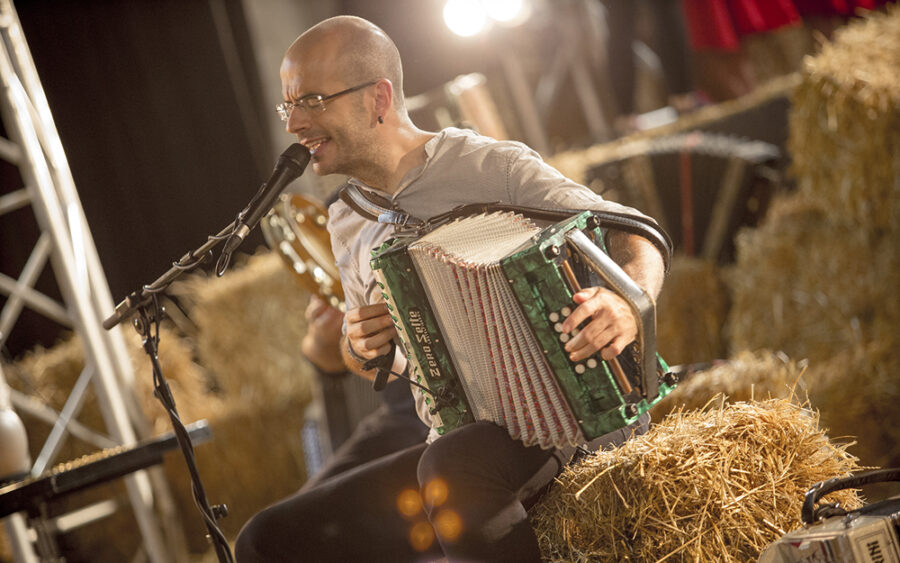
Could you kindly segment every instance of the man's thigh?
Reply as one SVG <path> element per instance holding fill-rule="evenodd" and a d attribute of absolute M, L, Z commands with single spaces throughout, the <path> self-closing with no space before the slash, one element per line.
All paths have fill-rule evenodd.
<path fill-rule="evenodd" d="M 417 552 L 410 543 L 410 535 L 416 516 L 403 516 L 397 501 L 405 491 L 418 492 L 416 468 L 425 444 L 421 444 L 357 467 L 285 499 L 256 515 L 242 530 L 237 552 L 245 554 L 243 561 L 288 561 L 300 558 L 311 561 L 416 561 L 428 554 Z"/>

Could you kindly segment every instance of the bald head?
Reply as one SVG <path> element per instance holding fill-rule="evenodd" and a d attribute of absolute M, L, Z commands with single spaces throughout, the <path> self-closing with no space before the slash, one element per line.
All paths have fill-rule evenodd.
<path fill-rule="evenodd" d="M 282 67 L 282 74 L 289 72 L 292 66 L 302 64 L 307 60 L 314 59 L 327 62 L 331 69 L 349 86 L 383 78 L 390 80 L 394 91 L 394 107 L 399 108 L 403 107 L 402 80 L 403 80 L 400 56 L 395 44 L 382 29 L 364 19 L 353 16 L 338 16 L 323 21 L 309 29 L 296 39 L 285 55 Z"/>

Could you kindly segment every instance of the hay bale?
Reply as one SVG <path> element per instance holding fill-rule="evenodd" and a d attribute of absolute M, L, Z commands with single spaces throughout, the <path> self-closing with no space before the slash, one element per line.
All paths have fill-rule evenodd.
<path fill-rule="evenodd" d="M 832 443 L 818 425 L 817 415 L 782 398 L 767 401 L 730 404 L 721 409 L 672 414 L 648 433 L 615 449 L 595 454 L 568 468 L 533 511 L 532 520 L 545 559 L 552 561 L 579 562 L 658 561 L 754 561 L 767 544 L 799 526 L 803 495 L 813 483 L 832 477 L 847 475 L 858 467 L 856 460 L 841 447 Z M 840 491 L 833 498 L 849 509 L 862 505 L 856 491 Z"/>
<path fill-rule="evenodd" d="M 226 402 L 235 401 L 264 405 L 285 396 L 312 398 L 312 371 L 300 351 L 300 343 L 306 329 L 305 316 L 308 295 L 299 289 L 291 274 L 276 254 L 267 252 L 250 258 L 245 266 L 231 271 L 220 279 L 201 275 L 191 275 L 172 290 L 189 305 L 191 318 L 197 326 L 195 345 L 199 361 L 218 382 Z"/>
<path fill-rule="evenodd" d="M 837 218 L 874 229 L 889 229 L 896 233 L 900 227 L 900 73 L 900 7 L 890 6 L 886 13 L 872 12 L 837 31 L 833 41 L 825 44 L 818 55 L 807 59 L 803 69 L 801 82 L 793 93 L 788 146 L 793 156 L 793 169 L 800 192 L 820 200 Z"/>
<path fill-rule="evenodd" d="M 729 306 L 726 286 L 719 268 L 709 261 L 683 256 L 675 256 L 657 303 L 657 340 L 659 353 L 670 365 L 708 361 L 726 356 L 727 348 L 723 331 Z"/>
<path fill-rule="evenodd" d="M 756 352 L 744 351 L 725 361 L 719 362 L 709 369 L 690 375 L 652 409 L 651 414 L 654 421 L 660 421 L 673 412 L 701 410 L 718 396 L 724 401 L 739 402 L 779 398 L 803 397 L 808 393 L 805 375 L 807 361 L 795 362 L 782 353 L 761 350 Z"/>
<path fill-rule="evenodd" d="M 889 324 L 899 320 L 896 292 L 900 278 L 897 256 L 897 242 L 893 239 L 844 222 L 830 221 L 831 212 L 820 201 L 800 195 L 791 195 L 774 200 L 765 220 L 758 229 L 741 231 L 736 240 L 737 256 L 736 265 L 725 277 L 733 295 L 727 330 L 732 351 L 766 349 L 782 350 L 791 357 L 825 361 L 836 352 L 869 340 L 874 337 L 873 324 L 880 321 Z"/>
<path fill-rule="evenodd" d="M 31 351 L 5 371 L 12 387 L 38 398 L 53 409 L 60 410 L 84 367 L 83 347 L 79 336 L 69 334 L 50 349 L 38 348 Z M 182 420 L 188 422 L 204 417 L 218 408 L 221 402 L 210 394 L 201 368 L 193 362 L 189 344 L 164 325 L 160 331 L 159 362 L 176 401 Z M 126 508 L 110 517 L 73 530 L 60 540 L 60 550 L 72 561 L 89 554 L 92 561 L 119 561 L 131 559 L 143 540 L 132 512 Z M 153 381 L 151 364 L 141 347 L 141 338 L 132 330 L 126 330 L 124 336 L 134 373 L 136 403 L 149 423 L 152 434 L 157 435 L 171 430 L 171 424 L 159 401 L 153 395 Z M 121 479 L 100 484 L 51 502 L 51 513 L 62 514 L 105 499 L 117 498 L 127 508 L 128 502 L 126 490 Z M 75 420 L 101 434 L 108 434 L 92 385 Z M 21 412 L 26 425 L 32 457 L 36 457 L 51 430 L 50 424 Z M 64 441 L 56 459 L 61 464 L 95 453 L 97 448 L 70 437 Z M 179 472 L 186 472 L 183 462 Z M 178 459 L 175 453 L 169 459 Z"/>
<path fill-rule="evenodd" d="M 294 397 L 287 396 L 268 405 L 231 403 L 209 422 L 213 432 L 213 442 L 196 448 L 196 463 L 210 504 L 225 504 L 228 509 L 228 516 L 217 523 L 227 538 L 233 540 L 245 522 L 254 514 L 269 505 L 297 491 L 307 478 L 306 473 L 301 429 L 304 422 L 304 410 Z M 206 539 L 207 530 L 193 499 L 190 478 L 180 454 L 166 457 L 165 466 L 177 509 L 183 520 L 188 547 L 191 553 L 203 553 L 211 547 Z"/>
<path fill-rule="evenodd" d="M 900 343 L 900 301 L 895 294 L 900 282 L 900 118 L 900 7 L 892 6 L 884 13 L 874 12 L 841 29 L 816 57 L 808 59 L 793 98 L 789 139 L 798 191 L 774 202 L 759 230 L 742 232 L 737 239 L 737 264 L 728 279 L 734 298 L 727 328 L 733 350 L 767 348 L 783 350 L 793 357 L 809 357 L 809 401 L 821 412 L 822 420 L 839 435 L 855 436 L 859 443 L 850 449 L 867 465 L 897 465 L 900 461 L 895 428 L 900 427 L 900 415 L 895 407 L 900 396 L 896 378 L 899 366 L 895 351 Z"/>
<path fill-rule="evenodd" d="M 857 442 L 848 448 L 864 465 L 880 467 L 900 467 L 900 417 L 897 407 L 900 402 L 900 387 L 897 376 L 900 372 L 900 360 L 897 356 L 900 340 L 895 328 L 893 338 L 879 338 L 839 352 L 826 362 L 811 363 L 808 374 L 810 402 L 820 413 L 823 424 L 829 428 L 832 436 L 854 437 Z"/>
<path fill-rule="evenodd" d="M 223 403 L 209 419 L 217 446 L 198 448 L 197 462 L 211 503 L 225 503 L 229 508 L 229 516 L 219 523 L 227 537 L 233 538 L 247 519 L 257 511 L 297 490 L 307 478 L 301 437 L 305 419 L 305 408 L 312 400 L 313 375 L 309 365 L 300 352 L 300 342 L 306 329 L 304 312 L 309 296 L 299 290 L 295 280 L 275 253 L 265 253 L 248 258 L 247 263 L 219 279 L 196 274 L 185 278 L 174 290 L 188 307 L 190 316 L 199 329 L 193 338 L 199 363 L 205 367 L 216 382 Z M 189 547 L 194 551 L 206 549 L 202 520 L 189 518 L 197 513 L 190 496 L 190 486 L 183 473 L 171 478 L 179 506 L 187 521 Z"/>
<path fill-rule="evenodd" d="M 211 504 L 226 503 L 232 514 L 220 523 L 224 532 L 233 536 L 251 514 L 296 490 L 306 479 L 301 433 L 305 420 L 305 407 L 312 399 L 312 383 L 306 362 L 299 356 L 299 341 L 304 329 L 305 296 L 297 295 L 296 285 L 275 254 L 250 259 L 245 266 L 215 280 L 200 276 L 186 278 L 177 288 L 186 303 L 197 303 L 200 331 L 192 338 L 183 337 L 166 325 L 161 328 L 159 355 L 161 365 L 184 423 L 204 418 L 209 420 L 214 439 L 196 448 L 198 469 Z M 48 350 L 41 349 L 31 352 L 5 372 L 12 387 L 38 397 L 57 410 L 61 408 L 84 365 L 81 343 L 77 337 L 70 337 Z M 73 559 L 88 553 L 93 561 L 117 561 L 130 559 L 140 542 L 139 531 L 129 511 L 124 510 L 101 522 L 68 533 L 64 550 Z M 207 552 L 206 532 L 193 500 L 184 459 L 177 450 L 166 457 L 165 470 L 191 550 Z M 153 396 L 151 364 L 141 348 L 141 339 L 134 331 L 126 330 L 126 341 L 135 371 L 137 401 L 156 435 L 171 430 L 171 424 L 159 401 Z M 66 511 L 91 502 L 124 495 L 121 482 L 113 482 L 68 497 L 56 508 Z M 101 432 L 105 428 L 92 390 L 76 420 Z M 42 421 L 26 419 L 33 456 L 51 429 Z M 68 461 L 92 452 L 95 448 L 68 439 L 58 459 Z M 202 345 L 204 352 L 195 363 L 195 346 Z"/>
<path fill-rule="evenodd" d="M 50 349 L 39 347 L 27 353 L 10 368 L 9 375 L 10 386 L 24 393 L 37 397 L 46 405 L 59 412 L 85 366 L 81 339 L 78 335 L 68 334 Z M 199 407 L 205 415 L 218 400 L 210 395 L 203 369 L 194 362 L 190 345 L 169 327 L 163 326 L 160 331 L 159 361 L 163 372 L 176 399 L 182 419 L 188 422 L 204 416 L 198 413 Z M 140 336 L 134 330 L 126 330 L 124 334 L 127 349 L 134 372 L 135 389 L 131 391 L 155 435 L 170 430 L 169 418 L 153 393 L 152 365 L 143 350 Z M 90 387 L 81 410 L 75 419 L 82 424 L 102 434 L 107 432 L 94 389 Z M 46 423 L 28 418 L 28 432 L 31 451 L 36 453 L 47 437 L 51 428 Z M 71 460 L 94 451 L 93 447 L 69 440 L 60 452 L 58 460 Z"/>

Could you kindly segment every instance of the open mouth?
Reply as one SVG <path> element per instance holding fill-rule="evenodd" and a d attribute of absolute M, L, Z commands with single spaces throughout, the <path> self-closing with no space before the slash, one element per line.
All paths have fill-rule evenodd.
<path fill-rule="evenodd" d="M 305 143 L 310 152 L 311 155 L 315 155 L 320 149 L 328 140 L 327 138 L 319 138 L 321 139 L 316 139 L 312 141 L 309 141 Z"/>

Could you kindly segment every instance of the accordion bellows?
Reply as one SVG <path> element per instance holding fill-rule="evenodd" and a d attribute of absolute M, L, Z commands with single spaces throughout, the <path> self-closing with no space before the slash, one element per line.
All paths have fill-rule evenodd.
<path fill-rule="evenodd" d="M 442 298 L 433 301 L 434 311 L 446 335 L 448 348 L 457 362 L 462 385 L 469 397 L 480 397 L 471 405 L 476 419 L 494 422 L 508 429 L 511 436 L 529 445 L 537 444 L 543 447 L 583 441 L 583 437 L 568 407 L 552 371 L 543 358 L 540 346 L 531 335 L 528 322 L 518 305 L 499 261 L 541 232 L 539 228 L 526 218 L 508 213 L 495 213 L 460 220 L 426 235 L 409 247 L 409 253 L 419 269 L 423 283 Z"/>

